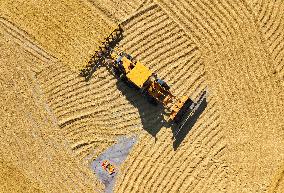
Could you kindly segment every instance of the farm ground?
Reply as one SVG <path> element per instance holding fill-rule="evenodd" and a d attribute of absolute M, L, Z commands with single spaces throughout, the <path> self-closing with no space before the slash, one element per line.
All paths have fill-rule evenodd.
<path fill-rule="evenodd" d="M 284 3 L 280 0 L 247 0 L 236 2 L 225 0 L 193 0 L 146 0 L 142 2 L 137 0 L 95 0 L 41 1 L 41 3 L 3 0 L 0 4 L 0 42 L 1 48 L 0 62 L 1 72 L 0 87 L 1 91 L 0 110 L 1 114 L 0 125 L 1 130 L 0 139 L 1 170 L 10 175 L 1 175 L 3 193 L 27 189 L 31 192 L 91 192 L 104 190 L 103 185 L 90 169 L 90 163 L 116 142 L 116 137 L 138 135 L 138 141 L 122 165 L 113 192 L 281 192 L 284 182 L 284 119 L 283 115 L 284 103 L 284 23 L 283 19 Z M 124 29 L 124 39 L 119 43 L 119 48 L 136 57 L 169 83 L 174 94 L 179 96 L 187 95 L 195 99 L 201 90 L 207 87 L 209 92 L 207 106 L 177 149 L 173 149 L 172 130 L 161 122 L 160 111 L 149 104 L 141 96 L 118 81 L 104 68 L 99 69 L 88 84 L 78 74 L 77 68 L 86 63 L 91 54 L 97 49 L 101 41 L 121 22 Z"/>

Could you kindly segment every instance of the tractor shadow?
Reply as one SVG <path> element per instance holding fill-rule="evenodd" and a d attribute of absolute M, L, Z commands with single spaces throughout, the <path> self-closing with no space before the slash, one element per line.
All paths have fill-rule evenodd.
<path fill-rule="evenodd" d="M 207 107 L 207 103 L 206 98 L 198 105 L 196 110 L 192 117 L 189 118 L 187 122 L 179 133 L 175 136 L 175 134 L 178 129 L 178 125 L 174 124 L 170 124 L 164 120 L 163 114 L 164 110 L 163 105 L 154 105 L 149 102 L 146 97 L 141 94 L 136 88 L 129 86 L 124 82 L 118 79 L 117 83 L 117 87 L 131 104 L 137 108 L 140 116 L 143 128 L 145 130 L 152 136 L 156 139 L 156 135 L 161 129 L 164 126 L 168 128 L 171 128 L 173 136 L 176 138 L 173 142 L 173 147 L 175 151 L 176 151 L 185 138 L 197 121 L 200 116 Z"/>
<path fill-rule="evenodd" d="M 199 105 L 192 117 L 189 118 L 189 119 L 180 132 L 175 136 L 175 140 L 173 142 L 173 147 L 175 151 L 176 151 L 187 135 L 193 127 L 197 121 L 200 116 L 206 108 L 207 106 L 207 102 L 205 98 Z M 177 125 L 173 125 L 171 128 L 173 133 L 178 129 L 178 127 Z"/>
<path fill-rule="evenodd" d="M 147 99 L 146 96 L 143 95 L 135 88 L 126 84 L 126 83 L 118 79 L 117 83 L 117 87 L 131 104 L 138 109 L 138 110 L 141 120 L 144 131 L 145 130 L 152 136 L 156 139 L 157 134 L 163 126 L 167 126 L 168 124 L 164 119 L 162 114 L 163 112 L 163 106 L 158 104 L 158 105 L 151 104 Z"/>

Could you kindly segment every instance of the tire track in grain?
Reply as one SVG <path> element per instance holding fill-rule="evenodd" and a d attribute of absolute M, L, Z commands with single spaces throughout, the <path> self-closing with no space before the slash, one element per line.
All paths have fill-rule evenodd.
<path fill-rule="evenodd" d="M 261 32 L 268 47 L 268 51 L 271 55 L 273 66 L 273 73 L 278 75 L 281 81 L 283 82 L 284 78 L 283 68 L 284 64 L 283 60 L 284 56 L 284 43 L 283 45 L 284 35 L 283 31 L 284 27 L 284 18 L 283 20 L 284 5 L 283 1 L 279 0 L 269 1 L 264 0 L 261 2 L 257 1 L 256 4 L 263 11 L 259 12 L 254 6 L 251 6 L 259 26 Z"/>
<path fill-rule="evenodd" d="M 152 169 L 147 168 L 151 171 L 146 172 L 148 171 L 144 171 L 146 170 L 144 168 L 143 173 L 145 172 L 146 173 L 150 172 L 151 173 L 153 171 L 155 171 L 155 166 L 153 167 L 150 168 Z M 147 183 L 146 182 L 145 180 L 148 178 L 145 179 L 145 177 L 143 177 L 143 182 Z M 145 156 L 148 157 L 153 157 L 151 155 L 147 155 L 149 156 Z M 137 171 L 137 169 L 135 168 L 132 170 Z M 133 164 L 131 164 L 133 168 L 134 166 L 132 165 L 136 165 L 132 163 Z M 129 174 L 131 171 L 127 170 Z M 160 174 L 155 175 L 158 176 L 160 176 Z M 140 187 L 142 186 L 137 185 L 137 188 L 139 186 Z M 139 165 L 141 162 L 142 161 L 139 161 Z M 163 160 L 164 160 L 164 158 L 160 159 Z M 165 162 L 167 163 L 167 161 L 162 161 Z M 175 157 L 179 157 L 181 156 L 177 156 Z M 174 165 L 176 164 L 172 164 L 170 165 Z M 132 179 L 131 176 L 130 179 Z M 166 152 L 165 154 L 167 154 Z M 184 157 L 186 157 L 185 155 Z M 153 179 L 155 179 L 154 177 Z M 124 191 L 123 189 L 122 191 Z M 125 191 L 127 191 L 126 189 Z M 139 154 L 140 156 L 140 153 Z"/>
<path fill-rule="evenodd" d="M 5 95 L 6 104 L 4 104 L 2 110 L 9 104 L 9 109 L 2 115 L 15 114 L 12 116 L 3 117 L 8 121 L 10 129 L 6 130 L 1 137 L 2 155 L 20 169 L 34 182 L 36 182 L 47 191 L 68 192 L 68 191 L 79 192 L 85 192 L 93 190 L 96 185 L 100 185 L 95 180 L 90 172 L 81 167 L 71 156 L 66 150 L 60 136 L 57 128 L 50 119 L 50 112 L 46 112 L 47 110 L 44 101 L 41 101 L 41 92 L 35 77 L 35 73 L 30 70 L 30 63 L 43 62 L 28 52 L 18 43 L 18 39 L 11 38 L 10 36 L 3 36 L 1 29 L 1 37 L 5 37 L 1 41 L 1 52 L 3 56 L 0 63 L 4 63 L 2 72 L 6 80 L 4 84 L 8 85 L 12 83 L 7 89 Z"/>
<path fill-rule="evenodd" d="M 236 22 L 239 26 L 243 26 L 239 21 L 239 15 L 241 15 L 243 20 L 247 23 L 248 23 L 252 20 L 248 18 L 248 13 L 242 5 L 238 4 L 234 4 L 226 2 L 222 1 L 225 7 L 225 10 L 233 10 L 230 13 L 231 17 L 235 18 Z M 261 77 L 263 74 L 261 73 L 265 73 L 265 70 L 259 72 L 262 72 L 259 74 L 250 73 L 254 70 L 251 69 L 257 69 L 256 66 L 249 66 L 249 70 L 245 70 L 249 73 L 247 75 L 241 74 L 247 77 L 247 80 L 255 80 L 251 82 L 248 83 L 250 83 L 249 87 L 256 88 L 261 87 L 264 86 L 259 84 L 266 84 L 261 82 Z M 212 31 L 208 36 L 204 36 L 209 38 L 208 39 L 209 45 L 207 49 L 216 49 L 215 46 L 219 47 L 222 46 L 215 42 L 216 40 L 213 38 L 209 39 L 210 36 L 214 36 Z M 254 55 L 254 53 L 249 49 L 248 48 L 248 53 L 245 60 L 249 61 L 249 55 Z M 235 33 L 239 33 L 238 36 L 245 40 L 247 40 L 245 36 L 235 30 L 234 34 Z M 200 19 L 200 24 L 203 21 L 207 19 Z M 201 37 L 205 35 L 203 34 L 201 35 L 197 34 Z M 257 60 L 256 60 L 252 62 L 255 64 Z M 208 25 L 209 30 L 213 30 L 209 28 L 211 27 Z M 248 67 L 244 66 L 243 68 L 245 69 Z M 202 28 L 197 30 L 202 31 Z M 239 9 L 238 11 L 238 7 L 242 7 Z M 206 27 L 206 24 L 202 25 Z M 207 30 L 203 30 L 204 33 Z M 251 45 L 256 46 L 254 45 L 250 42 Z M 198 26 L 196 23 L 195 27 Z M 203 39 L 201 38 L 196 38 L 199 39 Z M 205 46 L 207 46 L 206 43 Z M 233 8 L 236 7 L 237 7 L 237 8 Z M 192 21 L 187 21 L 190 22 Z M 193 30 L 188 30 L 191 31 Z M 198 33 L 197 31 L 196 34 Z M 213 42 L 211 43 L 212 40 Z M 213 45 L 215 44 L 216 46 Z"/>
<path fill-rule="evenodd" d="M 142 6 L 145 3 L 137 0 L 128 1 L 122 0 L 99 0 L 93 1 L 95 0 L 89 0 L 95 7 L 105 14 L 108 18 L 113 20 L 114 22 L 119 23 L 125 19 L 126 18 L 136 10 Z"/>
<path fill-rule="evenodd" d="M 31 38 L 29 34 L 28 34 L 24 31 L 20 29 L 14 24 L 6 19 L 2 17 L 0 17 L 0 22 L 1 30 L 5 31 L 5 33 L 9 36 L 27 52 L 34 57 L 35 57 L 42 62 L 37 64 L 40 66 L 30 65 L 32 66 L 30 66 L 34 72 L 38 73 L 41 71 L 51 63 L 56 61 L 56 58 L 50 54 L 46 52 L 43 48 L 39 46 L 37 42 Z M 43 64 L 41 63 L 45 63 L 45 67 Z"/>
<path fill-rule="evenodd" d="M 189 172 L 190 173 L 193 171 L 190 171 L 186 170 L 186 167 L 194 168 L 194 171 L 199 171 L 199 167 L 203 164 L 203 160 L 197 162 L 193 165 L 191 164 L 195 162 L 192 160 L 184 160 L 183 166 L 185 166 L 185 168 L 182 168 L 180 169 L 186 171 L 177 178 L 184 179 L 185 182 L 187 177 Z M 158 180 L 160 181 L 156 182 L 157 186 L 161 188 L 161 189 L 165 189 L 165 188 L 169 190 L 169 191 L 173 190 L 173 186 L 180 187 L 181 184 L 182 186 L 182 183 L 178 185 L 176 185 L 176 181 L 173 177 L 169 182 L 165 183 L 164 184 L 164 186 L 160 186 L 162 185 L 158 184 L 164 181 Z M 206 155 L 202 151 L 198 153 L 198 157 L 199 156 L 205 157 Z M 174 175 L 175 171 L 171 171 L 174 173 L 166 173 L 165 176 L 169 176 L 167 177 Z M 192 157 L 192 154 L 188 154 L 190 155 L 183 155 L 184 157 L 188 157 L 186 156 Z M 164 177 L 164 173 L 163 172 L 157 175 L 163 175 Z M 187 174 L 187 175 L 183 175 L 186 174 Z"/>
<path fill-rule="evenodd" d="M 264 88 L 266 83 L 267 82 L 261 82 L 264 81 L 259 78 L 260 77 L 262 76 L 262 73 L 267 77 L 265 70 L 254 70 L 257 72 L 261 72 L 260 74 L 255 74 L 251 73 L 253 68 L 248 67 L 244 67 L 244 69 L 247 68 L 247 75 L 247 79 L 245 82 L 244 80 L 245 84 L 247 81 L 248 80 L 252 80 L 253 79 L 255 80 L 252 85 L 251 82 L 248 88 L 246 85 L 246 90 L 253 88 L 252 90 L 261 90 L 258 88 Z M 251 57 L 256 54 L 252 51 L 251 52 L 249 46 L 247 46 L 247 45 L 245 41 L 242 43 L 248 47 L 246 48 L 243 50 L 248 50 L 249 53 L 245 56 L 245 60 L 251 63 Z M 230 89 L 234 88 L 231 85 L 230 87 L 226 87 L 229 88 L 223 93 L 230 93 Z M 230 79 L 230 77 L 236 77 L 232 74 L 225 78 L 226 79 Z M 261 62 L 260 60 L 256 60 L 252 62 L 256 64 Z M 255 47 L 255 45 L 250 42 L 251 47 Z M 251 112 L 247 112 L 247 114 L 249 114 L 253 112 L 253 109 Z M 252 94 L 250 94 L 246 97 L 250 96 L 251 98 Z M 243 99 L 244 101 L 247 100 L 245 97 Z M 256 56 L 256 58 L 260 58 L 260 56 Z M 239 82 L 235 80 L 234 82 L 237 83 Z M 246 75 L 242 74 L 242 76 L 246 76 Z M 243 90 L 243 88 L 239 88 L 242 90 Z M 234 6 L 237 7 L 239 6 Z M 214 65 L 216 64 L 211 64 Z M 222 90 L 224 89 L 219 89 Z M 250 54 L 250 58 L 249 56 Z M 232 65 L 234 65 L 233 63 Z M 236 70 L 235 68 L 234 70 Z M 225 72 L 224 70 L 223 72 Z M 249 88 L 250 87 L 252 88 Z"/>
<path fill-rule="evenodd" d="M 259 77 L 262 77 L 261 73 L 258 77 L 254 77 L 251 79 L 255 79 L 257 80 L 253 82 L 256 84 L 251 86 L 253 87 L 257 86 L 257 85 L 259 81 L 258 80 Z M 228 4 L 223 4 L 228 8 L 226 9 L 231 9 L 235 6 L 231 6 L 233 5 L 226 3 Z M 235 10 L 232 15 L 234 16 L 232 17 L 237 17 L 238 13 L 239 15 L 238 10 Z M 248 75 L 254 76 L 254 74 L 250 74 Z M 202 19 L 205 20 L 207 19 Z M 183 6 L 185 6 L 184 4 Z M 202 20 L 201 18 L 200 20 Z M 199 37 L 198 39 L 200 39 Z"/>
<path fill-rule="evenodd" d="M 105 35 L 111 32 L 115 28 L 116 24 L 108 19 L 105 15 L 93 6 L 86 0 L 75 1 L 75 0 L 64 1 L 59 2 L 55 1 L 41 2 L 37 4 L 26 0 L 24 3 L 17 1 L 9 2 L 3 1 L 2 10 L 3 16 L 7 18 L 30 34 L 53 55 L 65 64 L 68 64 L 72 69 L 77 69 L 85 65 L 88 59 L 88 55 L 98 48 Z"/>
<path fill-rule="evenodd" d="M 194 139 L 194 138 L 190 141 L 204 141 L 202 140 L 203 138 L 206 139 L 207 134 L 203 137 L 202 135 L 198 135 L 197 138 Z M 177 165 L 180 161 L 178 158 L 176 161 L 175 157 L 173 160 L 172 158 L 169 164 L 170 165 Z M 194 151 L 194 148 L 193 150 L 189 149 L 187 149 L 187 153 L 188 151 L 189 155 L 181 155 L 185 157 L 190 157 L 191 153 L 195 152 Z M 193 161 L 184 160 L 182 161 L 181 162 L 181 163 L 188 164 L 189 164 Z M 208 125 L 214 126 L 212 125 L 215 125 L 209 122 Z M 202 153 L 198 153 L 198 156 L 202 156 Z M 192 167 L 195 167 L 193 168 L 198 167 L 198 164 Z M 173 174 L 171 173 L 167 174 L 170 175 L 167 177 L 169 177 Z M 170 183 L 166 183 L 169 184 L 173 183 L 173 182 L 171 179 Z M 213 130 L 215 129 L 209 128 Z M 195 145 L 193 144 L 195 143 L 191 144 L 191 145 Z M 186 170 L 185 173 L 187 173 Z M 204 129 L 207 130 L 209 129 Z M 205 142 L 204 144 L 206 145 Z M 169 190 L 171 189 L 170 187 Z M 206 120 L 205 122 L 207 122 Z M 173 170 L 172 172 L 174 172 Z M 201 138 L 198 138 L 199 137 Z M 174 163 L 171 163 L 172 162 Z"/>

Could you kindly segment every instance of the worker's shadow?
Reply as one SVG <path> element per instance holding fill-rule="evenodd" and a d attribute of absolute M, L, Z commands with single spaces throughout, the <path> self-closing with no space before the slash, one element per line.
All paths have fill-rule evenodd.
<path fill-rule="evenodd" d="M 146 97 L 141 94 L 136 88 L 129 86 L 124 82 L 118 79 L 117 83 L 117 87 L 122 93 L 130 103 L 138 109 L 142 124 L 144 129 L 156 139 L 157 134 L 163 126 L 166 126 L 167 124 L 164 119 L 162 114 L 163 112 L 163 107 L 160 105 L 154 105 L 149 102 Z"/>
<path fill-rule="evenodd" d="M 186 124 L 184 126 L 180 131 L 175 137 L 174 141 L 173 142 L 173 146 L 174 150 L 178 150 L 177 149 L 185 138 L 189 132 L 193 127 L 197 121 L 200 116 L 207 106 L 207 102 L 206 99 L 202 101 L 199 106 L 195 112 L 192 117 L 190 117 Z M 170 128 L 172 128 L 172 132 L 174 133 L 175 136 L 175 131 L 179 130 L 177 125 L 174 125 Z"/>
<path fill-rule="evenodd" d="M 203 100 L 193 115 L 187 122 L 176 136 L 176 132 L 178 129 L 178 125 L 174 124 L 171 125 L 165 121 L 163 117 L 163 113 L 164 109 L 162 105 L 154 105 L 149 102 L 146 97 L 142 95 L 139 91 L 132 87 L 127 85 L 122 81 L 117 81 L 117 86 L 118 88 L 130 103 L 138 109 L 143 127 L 146 131 L 156 139 L 157 134 L 163 126 L 167 127 L 171 127 L 173 135 L 176 138 L 173 142 L 173 147 L 176 151 L 186 136 L 192 128 L 200 116 L 207 106 L 206 100 Z"/>

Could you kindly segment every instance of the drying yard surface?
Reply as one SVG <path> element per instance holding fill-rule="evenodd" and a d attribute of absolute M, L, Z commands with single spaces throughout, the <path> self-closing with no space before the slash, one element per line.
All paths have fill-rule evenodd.
<path fill-rule="evenodd" d="M 105 17 L 106 16 L 93 6 L 89 6 L 89 3 L 84 1 L 70 0 L 66 0 L 58 2 L 57 0 L 49 1 L 17 1 L 1 1 L 1 16 L 10 21 L 25 31 L 37 40 L 41 44 L 45 46 L 46 50 L 53 54 L 64 63 L 68 65 L 75 70 L 77 70 L 86 64 L 95 50 L 97 50 L 104 38 L 115 29 L 116 25 Z"/>
<path fill-rule="evenodd" d="M 127 0 L 72 0 L 14 1 L 2 0 L 0 4 L 0 113 L 0 146 L 0 192 L 102 192 L 105 186 L 91 169 L 92 163 L 117 142 L 117 137 L 138 135 L 137 141 L 120 168 L 112 191 L 121 193 L 136 192 L 272 192 L 282 193 L 284 186 L 284 16 L 284 2 L 280 0 L 245 0 L 241 1 L 219 0 Z M 177 148 L 174 148 L 172 130 L 162 119 L 159 108 L 153 106 L 137 92 L 118 80 L 104 67 L 97 70 L 89 82 L 85 82 L 77 69 L 85 65 L 91 55 L 108 35 L 120 22 L 124 31 L 124 37 L 117 47 L 132 55 L 154 71 L 171 86 L 171 91 L 178 96 L 187 95 L 196 100 L 198 95 L 204 88 L 208 89 L 207 106 Z"/>
<path fill-rule="evenodd" d="M 124 137 L 120 138 L 119 138 L 117 143 L 111 146 L 104 151 L 101 155 L 97 156 L 95 160 L 93 161 L 91 165 L 92 169 L 96 174 L 96 175 L 99 179 L 105 186 L 105 193 L 109 193 L 113 192 L 113 188 L 115 184 L 116 176 L 119 175 L 119 169 L 120 165 L 124 162 L 136 141 L 137 140 L 135 136 L 127 138 Z M 115 172 L 111 175 L 109 175 L 108 172 L 104 170 L 101 166 L 102 164 L 105 160 L 108 160 L 113 166 L 114 164 Z"/>

